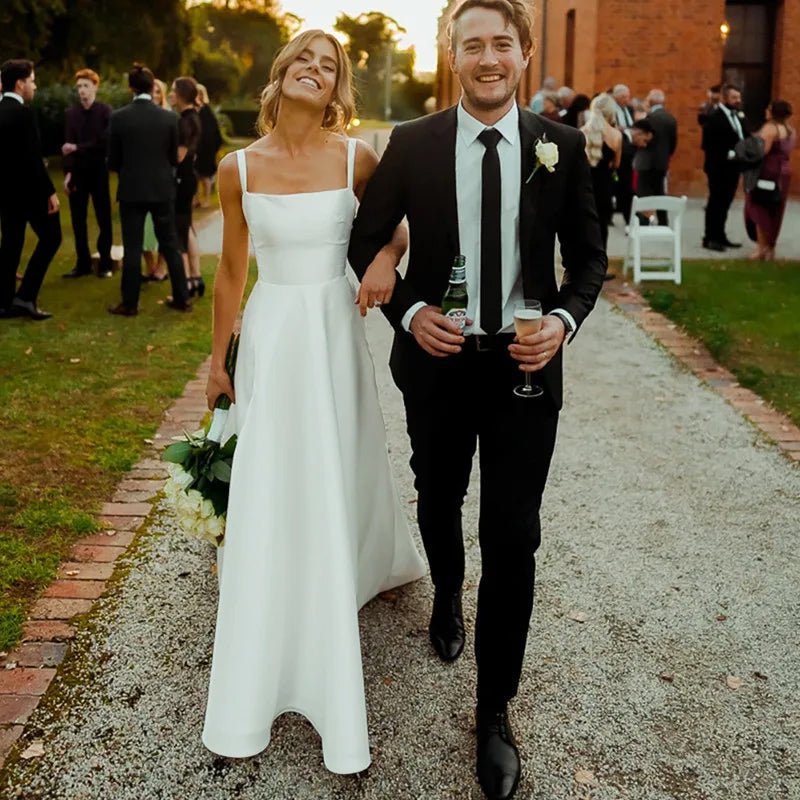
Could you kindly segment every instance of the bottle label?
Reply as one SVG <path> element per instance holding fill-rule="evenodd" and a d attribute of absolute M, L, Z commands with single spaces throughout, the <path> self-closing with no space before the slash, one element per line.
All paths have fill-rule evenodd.
<path fill-rule="evenodd" d="M 467 319 L 467 313 L 465 308 L 452 308 L 445 315 L 445 317 L 456 325 L 462 333 L 465 328 Z"/>

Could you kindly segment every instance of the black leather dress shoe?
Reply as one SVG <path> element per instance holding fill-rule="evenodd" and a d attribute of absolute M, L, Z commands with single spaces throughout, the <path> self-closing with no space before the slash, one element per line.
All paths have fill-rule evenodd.
<path fill-rule="evenodd" d="M 434 598 L 432 614 L 429 629 L 430 640 L 435 650 L 441 659 L 447 662 L 451 662 L 457 659 L 462 653 L 465 642 L 465 631 L 462 608 L 461 592 L 451 593 L 436 590 Z"/>
<path fill-rule="evenodd" d="M 120 304 L 107 308 L 110 314 L 128 317 L 136 316 L 138 313 L 138 308 L 133 308 L 125 306 L 122 302 Z"/>
<path fill-rule="evenodd" d="M 77 278 L 83 277 L 92 274 L 90 269 L 80 269 L 76 267 L 70 271 L 62 275 L 62 278 L 68 279 Z"/>
<path fill-rule="evenodd" d="M 742 243 L 734 243 L 727 239 L 726 238 L 723 242 L 724 246 L 728 248 L 740 248 L 742 247 Z"/>
<path fill-rule="evenodd" d="M 710 250 L 718 252 L 723 252 L 726 250 L 726 246 L 722 243 L 711 240 L 707 240 L 703 245 L 704 248 Z"/>
<path fill-rule="evenodd" d="M 483 714 L 479 709 L 477 715 L 477 777 L 483 791 L 488 800 L 508 800 L 514 796 L 520 780 L 521 765 L 518 751 L 508 719 L 507 710 Z"/>
<path fill-rule="evenodd" d="M 169 298 L 165 303 L 167 307 L 173 310 L 184 312 L 191 312 L 193 309 L 192 304 L 188 301 L 184 303 L 179 302 L 172 298 Z"/>
<path fill-rule="evenodd" d="M 23 317 L 26 316 L 35 321 L 41 321 L 51 318 L 52 314 L 41 309 L 33 301 L 25 301 L 15 298 L 12 302 L 11 306 L 7 311 L 9 316 Z"/>

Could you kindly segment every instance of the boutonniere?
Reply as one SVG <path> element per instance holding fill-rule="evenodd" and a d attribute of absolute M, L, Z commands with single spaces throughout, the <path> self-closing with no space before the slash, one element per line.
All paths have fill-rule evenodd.
<path fill-rule="evenodd" d="M 740 119 L 744 119 L 745 117 L 745 116 L 744 112 L 738 110 L 737 115 Z"/>
<path fill-rule="evenodd" d="M 543 167 L 550 173 L 554 172 L 555 168 L 559 161 L 559 150 L 557 144 L 547 141 L 546 134 L 543 137 L 537 140 L 534 146 L 535 165 L 533 170 L 527 179 L 526 184 L 531 181 L 539 169 Z"/>

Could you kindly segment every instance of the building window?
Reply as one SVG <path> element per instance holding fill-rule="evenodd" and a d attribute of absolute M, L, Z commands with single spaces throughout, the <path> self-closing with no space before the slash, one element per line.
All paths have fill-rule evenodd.
<path fill-rule="evenodd" d="M 570 87 L 574 86 L 575 47 L 576 31 L 576 9 L 571 9 L 567 12 L 566 19 L 565 65 L 564 70 L 564 84 Z"/>

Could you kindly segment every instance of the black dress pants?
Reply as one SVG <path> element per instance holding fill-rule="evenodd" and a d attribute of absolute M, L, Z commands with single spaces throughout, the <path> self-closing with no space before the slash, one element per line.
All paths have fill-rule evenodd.
<path fill-rule="evenodd" d="M 637 191 L 636 192 L 637 196 L 641 197 L 666 195 L 666 172 L 659 170 L 646 170 L 638 173 Z M 664 210 L 657 210 L 657 216 L 658 224 L 664 226 L 668 225 L 668 213 Z M 640 216 L 640 221 L 647 225 L 647 221 Z"/>
<path fill-rule="evenodd" d="M 709 189 L 709 198 L 706 206 L 705 221 L 705 240 L 724 244 L 727 240 L 727 236 L 725 231 L 728 214 L 737 190 L 741 173 L 737 167 L 727 167 L 707 173 Z"/>
<path fill-rule="evenodd" d="M 49 266 L 61 243 L 62 237 L 59 213 L 47 214 L 47 199 L 28 206 L 3 203 L 0 207 L 0 310 L 9 308 L 15 296 L 24 301 L 36 304 L 39 292 Z M 20 287 L 16 291 L 16 278 L 24 245 L 26 227 L 30 223 L 38 241 L 26 267 Z"/>
<path fill-rule="evenodd" d="M 535 554 L 540 542 L 539 510 L 555 443 L 558 413 L 547 398 L 525 399 L 514 396 L 513 388 L 525 379 L 506 349 L 507 341 L 496 351 L 477 353 L 469 343 L 461 354 L 438 360 L 402 385 L 412 452 L 411 463 L 418 495 L 418 520 L 435 587 L 448 593 L 460 590 L 464 579 L 465 557 L 461 511 L 468 487 L 474 454 L 479 444 L 480 482 L 480 516 L 478 528 L 482 565 L 475 639 L 475 648 L 478 671 L 477 702 L 487 707 L 499 707 L 517 695 L 534 596 Z"/>
<path fill-rule="evenodd" d="M 112 224 L 111 217 L 111 205 L 109 187 L 109 175 L 105 165 L 97 168 L 73 174 L 74 191 L 69 194 L 69 200 L 76 253 L 76 261 L 75 268 L 80 271 L 89 271 L 91 267 L 91 255 L 88 241 L 87 224 L 88 203 L 91 198 L 99 230 L 97 248 L 100 258 L 100 270 L 104 272 L 111 269 Z"/>
<path fill-rule="evenodd" d="M 141 284 L 141 265 L 145 219 L 148 212 L 151 214 L 160 252 L 166 261 L 171 282 L 172 295 L 176 303 L 181 304 L 188 302 L 189 296 L 185 272 L 176 234 L 173 202 L 168 201 L 156 203 L 142 203 L 120 202 L 120 215 L 124 250 L 122 280 L 122 304 L 131 309 L 138 307 Z"/>

